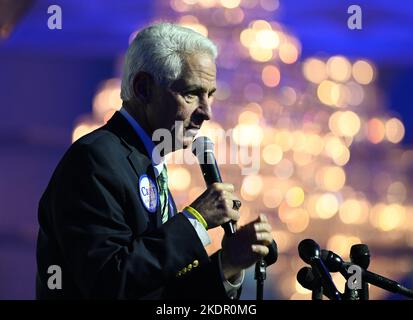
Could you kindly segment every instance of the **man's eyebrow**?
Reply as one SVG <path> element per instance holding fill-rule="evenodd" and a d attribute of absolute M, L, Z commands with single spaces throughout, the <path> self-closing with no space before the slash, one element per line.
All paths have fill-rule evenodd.
<path fill-rule="evenodd" d="M 184 91 L 197 91 L 206 92 L 205 88 L 197 85 L 189 85 L 184 87 Z M 215 87 L 211 89 L 209 93 L 213 93 L 217 90 L 216 89 Z"/>

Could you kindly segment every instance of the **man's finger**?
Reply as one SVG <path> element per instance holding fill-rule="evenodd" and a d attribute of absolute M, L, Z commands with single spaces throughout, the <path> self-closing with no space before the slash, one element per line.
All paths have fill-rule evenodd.
<path fill-rule="evenodd" d="M 263 213 L 262 212 L 259 216 L 259 219 L 257 219 L 261 222 L 268 222 L 268 220 L 267 216 Z"/>
<path fill-rule="evenodd" d="M 251 246 L 252 252 L 259 255 L 264 257 L 265 256 L 269 253 L 269 248 L 263 245 L 259 245 L 255 244 Z"/>
<path fill-rule="evenodd" d="M 213 183 L 212 186 L 217 190 L 223 190 L 233 193 L 235 189 L 234 190 L 234 185 L 233 185 L 229 183 Z"/>
<path fill-rule="evenodd" d="M 254 224 L 254 228 L 256 232 L 271 232 L 272 230 L 272 228 L 270 224 L 266 222 L 258 222 Z"/>
<path fill-rule="evenodd" d="M 231 208 L 229 208 L 228 211 L 228 216 L 232 219 L 230 220 L 238 221 L 240 217 L 240 215 L 238 211 Z"/>
<path fill-rule="evenodd" d="M 267 232 L 260 232 L 262 233 L 257 233 L 256 236 L 257 241 L 258 241 L 262 244 L 266 246 L 267 246 L 271 243 L 273 239 L 271 234 Z"/>

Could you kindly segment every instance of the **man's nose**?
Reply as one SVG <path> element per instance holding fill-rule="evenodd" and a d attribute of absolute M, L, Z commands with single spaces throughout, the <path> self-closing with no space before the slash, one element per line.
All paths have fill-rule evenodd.
<path fill-rule="evenodd" d="M 212 117 L 212 111 L 210 99 L 209 100 L 207 96 L 200 101 L 200 104 L 199 108 L 203 116 L 204 120 L 210 120 Z"/>

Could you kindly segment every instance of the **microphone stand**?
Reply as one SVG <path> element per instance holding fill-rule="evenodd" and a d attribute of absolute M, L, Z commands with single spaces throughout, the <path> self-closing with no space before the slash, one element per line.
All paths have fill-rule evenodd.
<path fill-rule="evenodd" d="M 267 264 L 263 257 L 257 263 L 256 261 L 255 270 L 255 277 L 254 277 L 257 282 L 256 283 L 256 290 L 257 300 L 261 301 L 263 298 L 264 285 L 264 281 L 266 278 L 266 270 Z"/>

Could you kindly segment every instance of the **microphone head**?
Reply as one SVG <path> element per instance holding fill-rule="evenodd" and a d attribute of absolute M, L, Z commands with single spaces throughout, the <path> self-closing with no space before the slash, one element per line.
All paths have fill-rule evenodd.
<path fill-rule="evenodd" d="M 192 144 L 192 153 L 196 156 L 198 157 L 206 152 L 213 152 L 214 150 L 214 145 L 210 138 L 209 138 L 205 136 L 200 136 L 195 139 Z"/>
<path fill-rule="evenodd" d="M 315 258 L 320 258 L 320 248 L 319 246 L 314 240 L 310 239 L 305 239 L 300 242 L 298 246 L 298 250 L 300 258 L 305 262 L 309 264 L 310 264 L 311 260 Z"/>
<path fill-rule="evenodd" d="M 333 252 L 328 250 L 321 250 L 321 258 L 325 265 L 331 273 L 332 272 L 337 272 L 341 269 L 343 262 L 342 258 Z"/>
<path fill-rule="evenodd" d="M 317 278 L 315 277 L 311 267 L 302 267 L 297 274 L 297 280 L 301 286 L 305 288 L 305 289 L 312 290 L 316 288 L 319 284 Z"/>
<path fill-rule="evenodd" d="M 356 244 L 351 247 L 350 254 L 351 261 L 355 264 L 359 266 L 364 269 L 367 269 L 370 263 L 370 254 L 368 246 L 365 244 Z"/>
<path fill-rule="evenodd" d="M 266 261 L 267 266 L 271 265 L 277 261 L 278 257 L 278 250 L 276 242 L 273 240 L 271 244 L 269 246 L 268 244 L 269 252 L 264 258 L 265 263 Z"/>

